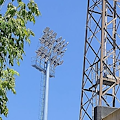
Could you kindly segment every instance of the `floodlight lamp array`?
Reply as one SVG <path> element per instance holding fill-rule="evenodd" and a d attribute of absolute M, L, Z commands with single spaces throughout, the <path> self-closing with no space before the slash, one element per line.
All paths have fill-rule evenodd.
<path fill-rule="evenodd" d="M 36 52 L 38 57 L 39 55 L 40 57 L 40 59 L 45 60 L 45 64 L 46 63 L 49 61 L 51 66 L 55 67 L 62 64 L 63 62 L 64 61 L 60 59 L 62 58 L 64 54 L 67 49 L 64 48 L 69 44 L 69 42 L 65 43 L 65 39 L 63 40 L 62 41 L 62 37 L 60 37 L 57 39 L 56 40 L 57 33 L 56 33 L 48 27 L 46 27 L 43 31 L 43 36 L 39 39 L 41 44 L 41 46 Z"/>

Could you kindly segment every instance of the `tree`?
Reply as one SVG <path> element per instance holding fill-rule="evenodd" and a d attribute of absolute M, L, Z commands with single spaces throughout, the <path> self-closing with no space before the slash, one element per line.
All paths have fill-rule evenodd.
<path fill-rule="evenodd" d="M 34 34 L 30 29 L 26 27 L 26 24 L 29 22 L 33 22 L 35 25 L 35 16 L 39 16 L 40 14 L 40 12 L 37 5 L 34 1 L 35 0 L 30 0 L 28 4 L 26 4 L 21 0 L 11 0 L 11 2 L 7 5 L 7 9 L 4 15 L 0 13 L 0 114 L 6 116 L 7 118 L 8 110 L 7 105 L 6 105 L 8 100 L 7 93 L 8 91 L 12 91 L 14 95 L 16 93 L 15 88 L 15 75 L 19 75 L 20 74 L 11 67 L 15 65 L 16 62 L 19 66 L 20 64 L 20 60 L 23 60 L 23 54 L 25 53 L 24 48 L 24 42 L 27 41 L 30 45 L 30 37 L 31 35 L 34 36 Z M 2 7 L 5 1 L 6 0 L 0 0 L 0 6 Z M 0 117 L 0 120 L 2 120 L 2 117 Z M 17 5 L 16 7 L 16 3 L 17 1 Z"/>

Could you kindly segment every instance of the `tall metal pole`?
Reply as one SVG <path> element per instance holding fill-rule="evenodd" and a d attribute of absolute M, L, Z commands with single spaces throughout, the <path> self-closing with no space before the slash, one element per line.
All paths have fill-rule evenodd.
<path fill-rule="evenodd" d="M 105 30 L 105 34 L 104 45 L 104 56 L 107 56 L 107 32 Z M 107 29 L 107 3 L 105 6 L 105 29 Z M 108 75 L 107 74 L 107 70 L 105 66 L 104 70 L 105 68 L 104 72 L 104 76 Z M 105 62 L 106 65 L 107 63 L 107 59 L 103 62 Z"/>
<path fill-rule="evenodd" d="M 100 79 L 99 92 L 99 104 L 101 107 L 102 103 L 102 97 L 101 99 L 102 95 L 102 91 L 103 79 L 103 55 L 104 49 L 104 45 L 105 35 L 104 37 L 105 33 L 104 30 L 105 32 L 104 28 L 105 30 L 105 0 L 102 0 L 102 22 L 101 35 L 101 52 L 100 65 Z"/>
<path fill-rule="evenodd" d="M 113 2 L 114 10 L 113 17 L 114 21 L 113 22 L 113 71 L 114 77 L 116 75 L 115 70 L 116 72 L 116 64 L 115 66 L 116 62 L 116 49 L 115 51 L 116 47 L 115 45 L 116 43 L 116 18 L 115 20 L 116 16 L 116 1 Z M 113 107 L 115 107 L 115 87 L 113 87 Z"/>
<path fill-rule="evenodd" d="M 48 60 L 46 68 L 46 72 L 45 75 L 46 73 L 46 78 L 45 83 L 46 81 L 45 86 L 45 97 L 44 110 L 44 120 L 47 120 L 48 118 L 48 101 L 49 87 L 49 78 L 50 66 L 50 62 Z"/>

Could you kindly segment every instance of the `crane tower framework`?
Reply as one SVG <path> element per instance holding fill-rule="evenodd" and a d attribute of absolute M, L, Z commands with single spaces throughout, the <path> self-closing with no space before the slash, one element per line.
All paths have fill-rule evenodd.
<path fill-rule="evenodd" d="M 119 89 L 120 85 L 120 0 L 88 0 L 87 12 L 86 29 L 85 40 L 84 55 L 83 70 L 82 87 L 81 94 L 81 98 L 80 115 L 79 120 L 93 120 L 94 118 L 94 107 L 97 106 L 120 107 L 120 99 L 119 101 L 120 95 Z"/>

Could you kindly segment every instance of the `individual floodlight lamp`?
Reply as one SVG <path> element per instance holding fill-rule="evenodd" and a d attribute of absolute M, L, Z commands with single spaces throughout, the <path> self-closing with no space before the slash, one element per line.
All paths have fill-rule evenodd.
<path fill-rule="evenodd" d="M 63 56 L 63 52 L 64 54 L 67 50 L 67 47 L 65 50 L 61 51 L 57 51 L 57 55 L 59 55 Z"/>
<path fill-rule="evenodd" d="M 62 46 L 65 47 L 70 43 L 68 41 L 67 43 Z"/>
<path fill-rule="evenodd" d="M 58 33 L 53 33 L 53 38 L 56 38 L 57 34 Z"/>
<path fill-rule="evenodd" d="M 57 39 L 56 42 L 58 42 L 62 40 L 62 37 L 61 37 Z"/>
<path fill-rule="evenodd" d="M 53 30 L 49 30 L 51 31 L 48 31 L 47 35 L 48 33 L 48 36 L 52 36 L 53 32 Z"/>
<path fill-rule="evenodd" d="M 41 47 L 36 51 L 37 55 L 37 60 L 36 60 L 37 62 L 40 61 L 38 66 L 38 63 L 34 64 L 36 65 L 32 65 L 37 69 L 43 72 L 41 73 L 44 73 L 45 77 L 45 83 L 44 96 L 43 94 L 44 98 L 42 100 L 44 101 L 43 104 L 41 116 L 41 119 L 39 120 L 47 120 L 48 110 L 48 95 L 49 89 L 48 91 L 49 85 L 49 77 L 53 77 L 52 73 L 51 75 L 51 70 L 55 70 L 55 69 L 58 65 L 62 65 L 63 61 L 63 60 L 60 59 L 62 58 L 64 54 L 67 49 L 64 48 L 68 45 L 68 41 L 66 44 L 65 42 L 65 38 L 63 41 L 61 36 L 57 39 L 56 40 L 57 33 L 56 33 L 48 27 L 46 27 L 43 31 L 43 36 L 39 39 L 41 44 Z M 42 66 L 41 64 L 43 63 L 44 65 Z"/>
<path fill-rule="evenodd" d="M 49 27 L 46 27 L 43 32 L 46 33 L 48 33 L 50 29 Z"/>

